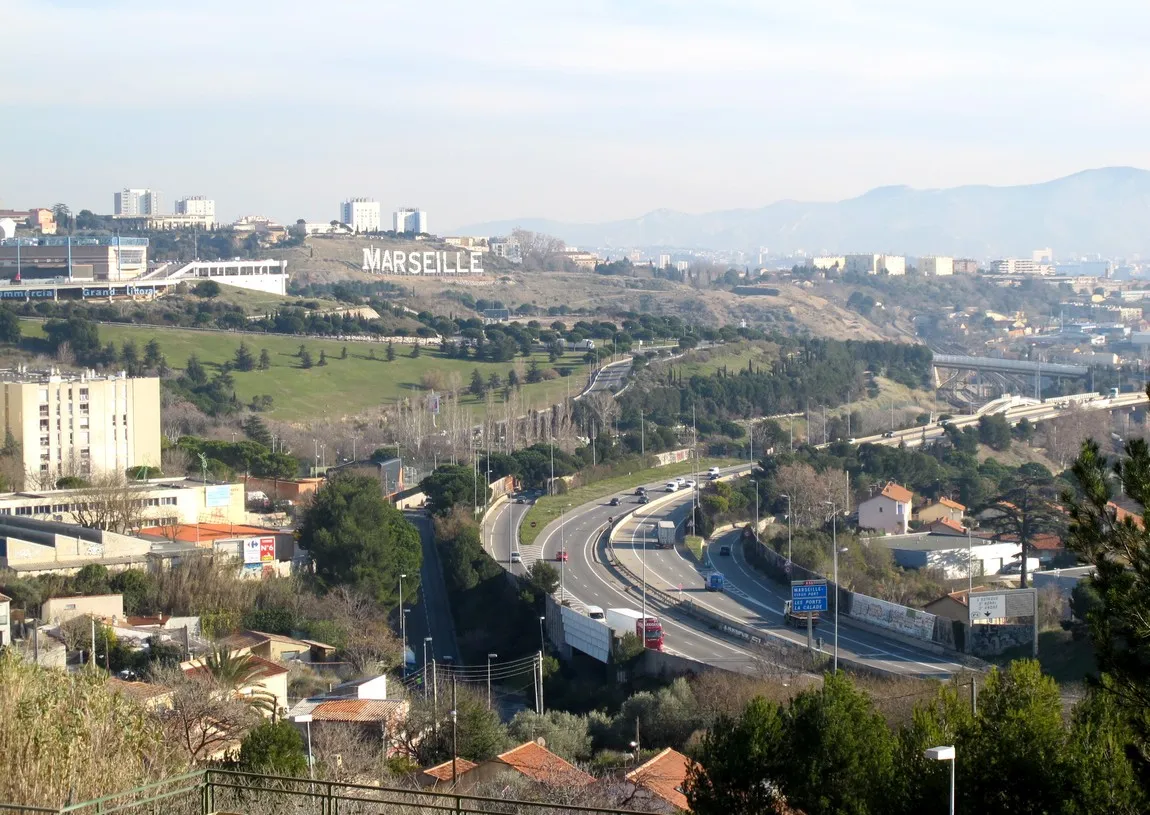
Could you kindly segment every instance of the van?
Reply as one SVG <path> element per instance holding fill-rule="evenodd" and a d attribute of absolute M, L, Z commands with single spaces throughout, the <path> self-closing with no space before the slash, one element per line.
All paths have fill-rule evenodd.
<path fill-rule="evenodd" d="M 713 480 L 720 477 L 720 471 L 718 467 L 712 466 L 708 471 L 708 477 Z"/>
<path fill-rule="evenodd" d="M 602 608 L 597 606 L 586 606 L 586 613 L 589 618 L 595 620 L 605 620 L 605 614 Z"/>

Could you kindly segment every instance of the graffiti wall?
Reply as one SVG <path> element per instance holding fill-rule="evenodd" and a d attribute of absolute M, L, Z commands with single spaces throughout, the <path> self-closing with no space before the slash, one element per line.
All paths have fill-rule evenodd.
<path fill-rule="evenodd" d="M 881 600 L 854 592 L 850 606 L 849 617 L 889 630 L 929 642 L 933 640 L 935 625 L 935 615 L 930 613 Z"/>

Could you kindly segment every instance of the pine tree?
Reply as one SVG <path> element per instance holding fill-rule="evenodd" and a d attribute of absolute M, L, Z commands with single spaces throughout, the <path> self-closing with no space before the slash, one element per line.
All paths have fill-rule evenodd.
<path fill-rule="evenodd" d="M 201 385 L 207 383 L 207 375 L 205 370 L 197 356 L 193 354 L 188 359 L 184 372 L 184 377 L 194 385 Z"/>
<path fill-rule="evenodd" d="M 376 349 L 373 348 L 369 349 L 369 351 L 368 358 L 371 360 L 375 360 L 376 358 L 375 350 Z"/>
<path fill-rule="evenodd" d="M 526 379 L 529 384 L 541 382 L 542 376 L 538 363 L 535 359 L 532 359 L 527 372 Z"/>
<path fill-rule="evenodd" d="M 255 415 L 252 415 L 243 421 L 242 427 L 245 434 L 251 440 L 270 448 L 272 441 L 271 434 L 266 425 L 260 417 Z"/>
<path fill-rule="evenodd" d="M 345 361 L 348 357 L 348 351 L 347 346 L 343 346 L 341 350 L 340 359 Z"/>
<path fill-rule="evenodd" d="M 486 393 L 486 385 L 478 369 L 474 368 L 469 387 L 469 392 L 473 395 L 480 398 Z"/>
<path fill-rule="evenodd" d="M 326 356 L 325 351 L 321 349 L 319 356 L 318 362 L 318 366 L 327 366 L 327 360 Z"/>
<path fill-rule="evenodd" d="M 251 351 L 245 343 L 241 342 L 234 354 L 234 365 L 237 370 L 245 372 L 252 371 L 255 366 L 255 359 Z"/>
<path fill-rule="evenodd" d="M 313 366 L 313 361 L 310 353 L 306 348 L 302 348 L 299 356 L 301 363 L 301 368 L 308 369 Z"/>
<path fill-rule="evenodd" d="M 162 354 L 160 346 L 157 340 L 153 338 L 145 345 L 145 352 L 143 361 L 145 366 L 149 368 L 158 368 L 162 358 Z"/>
<path fill-rule="evenodd" d="M 305 345 L 301 344 L 299 347 L 296 356 L 302 359 L 305 353 L 307 353 Z"/>
<path fill-rule="evenodd" d="M 488 388 L 492 390 L 498 390 L 502 384 L 501 378 L 497 372 L 492 372 L 489 377 L 487 383 Z"/>
<path fill-rule="evenodd" d="M 260 355 L 258 364 L 259 370 L 268 370 L 271 366 L 271 362 L 270 355 L 267 349 L 262 349 Z"/>
<path fill-rule="evenodd" d="M 386 360 L 390 362 L 394 361 L 396 357 L 396 353 L 393 342 L 389 341 L 386 350 Z"/>
<path fill-rule="evenodd" d="M 419 358 L 421 353 L 421 347 L 418 342 L 413 345 L 410 354 L 410 358 Z"/>
<path fill-rule="evenodd" d="M 508 386 L 516 389 L 517 391 L 521 389 L 521 381 L 517 372 L 513 369 L 509 371 L 507 379 Z"/>

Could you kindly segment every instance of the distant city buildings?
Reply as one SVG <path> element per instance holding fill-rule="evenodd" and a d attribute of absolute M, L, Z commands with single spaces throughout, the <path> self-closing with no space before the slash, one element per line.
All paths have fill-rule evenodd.
<path fill-rule="evenodd" d="M 816 269 L 825 271 L 837 269 L 841 271 L 846 268 L 846 260 L 845 256 L 819 256 L 811 259 L 811 266 Z"/>
<path fill-rule="evenodd" d="M 919 259 L 919 271 L 921 274 L 934 276 L 948 276 L 954 274 L 954 259 L 950 257 L 932 256 L 926 256 Z"/>
<path fill-rule="evenodd" d="M 1046 247 L 1047 248 L 1036 249 L 1032 251 L 1032 259 L 1035 264 L 1044 265 L 1050 265 L 1054 264 L 1054 254 L 1052 248 Z"/>
<path fill-rule="evenodd" d="M 1016 275 L 1052 275 L 1054 271 L 1051 265 L 1036 261 L 1032 258 L 1005 258 L 992 261 L 988 270 L 993 274 Z"/>
<path fill-rule="evenodd" d="M 29 230 L 44 235 L 54 235 L 56 231 L 56 226 L 52 210 L 45 208 L 34 208 L 27 210 L 14 210 L 0 209 L 0 220 L 11 220 L 16 230 L 22 225 Z"/>
<path fill-rule="evenodd" d="M 849 273 L 874 275 L 885 274 L 896 276 L 904 275 L 906 270 L 905 263 L 905 257 L 901 256 L 878 254 L 853 254 L 845 256 L 845 271 Z"/>
<path fill-rule="evenodd" d="M 78 280 L 106 281 L 129 280 L 147 271 L 147 255 L 148 239 L 143 237 L 109 236 L 96 236 L 73 240 L 66 237 L 43 236 L 30 243 L 24 238 L 19 239 L 25 245 L 0 245 L 0 277 L 14 277 L 18 271 L 24 280 L 41 279 L 60 277 Z"/>
<path fill-rule="evenodd" d="M 379 202 L 366 198 L 353 198 L 342 203 L 340 210 L 340 222 L 351 228 L 353 232 L 362 233 L 373 233 L 381 231 L 381 211 Z"/>
<path fill-rule="evenodd" d="M 658 268 L 663 269 L 667 269 L 671 267 L 671 254 L 660 254 L 658 257 Z"/>
<path fill-rule="evenodd" d="M 675 263 L 675 267 L 678 272 L 685 273 L 689 271 L 690 266 L 690 262 L 685 260 L 680 260 Z"/>
<path fill-rule="evenodd" d="M 470 251 L 481 252 L 490 252 L 490 247 L 489 238 L 485 237 L 457 236 L 450 236 L 443 239 L 446 244 Z"/>
<path fill-rule="evenodd" d="M 966 258 L 962 258 L 953 260 L 953 270 L 955 274 L 976 274 L 979 270 L 979 264 L 977 260 Z"/>
<path fill-rule="evenodd" d="M 211 229 L 216 224 L 216 212 L 215 201 L 202 196 L 191 196 L 176 200 L 174 214 L 191 218 L 200 218 L 206 229 Z"/>
<path fill-rule="evenodd" d="M 492 237 L 489 241 L 490 253 L 496 257 L 503 258 L 514 263 L 518 263 L 522 261 L 522 257 L 521 248 L 518 240 L 512 237 Z"/>
<path fill-rule="evenodd" d="M 161 215 L 161 198 L 159 192 L 148 189 L 125 189 L 114 194 L 114 216 L 121 217 L 156 216 Z"/>
<path fill-rule="evenodd" d="M 25 474 L 42 489 L 54 487 L 57 479 L 68 475 L 83 476 L 104 472 L 124 474 L 130 467 L 160 467 L 160 398 L 159 379 L 154 377 L 129 378 L 125 375 L 98 376 L 61 374 L 58 370 L 33 371 L 22 369 L 0 371 L 0 388 L 3 392 L 5 429 L 21 446 Z"/>
<path fill-rule="evenodd" d="M 398 234 L 408 233 L 413 234 L 423 234 L 429 232 L 426 212 L 418 209 L 402 208 L 395 211 L 393 215 L 393 229 Z"/>

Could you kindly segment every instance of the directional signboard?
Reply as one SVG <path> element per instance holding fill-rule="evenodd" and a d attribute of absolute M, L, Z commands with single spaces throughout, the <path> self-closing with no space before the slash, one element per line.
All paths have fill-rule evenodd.
<path fill-rule="evenodd" d="M 828 608 L 828 593 L 827 580 L 814 580 L 792 581 L 792 611 L 797 612 L 826 612 Z"/>

